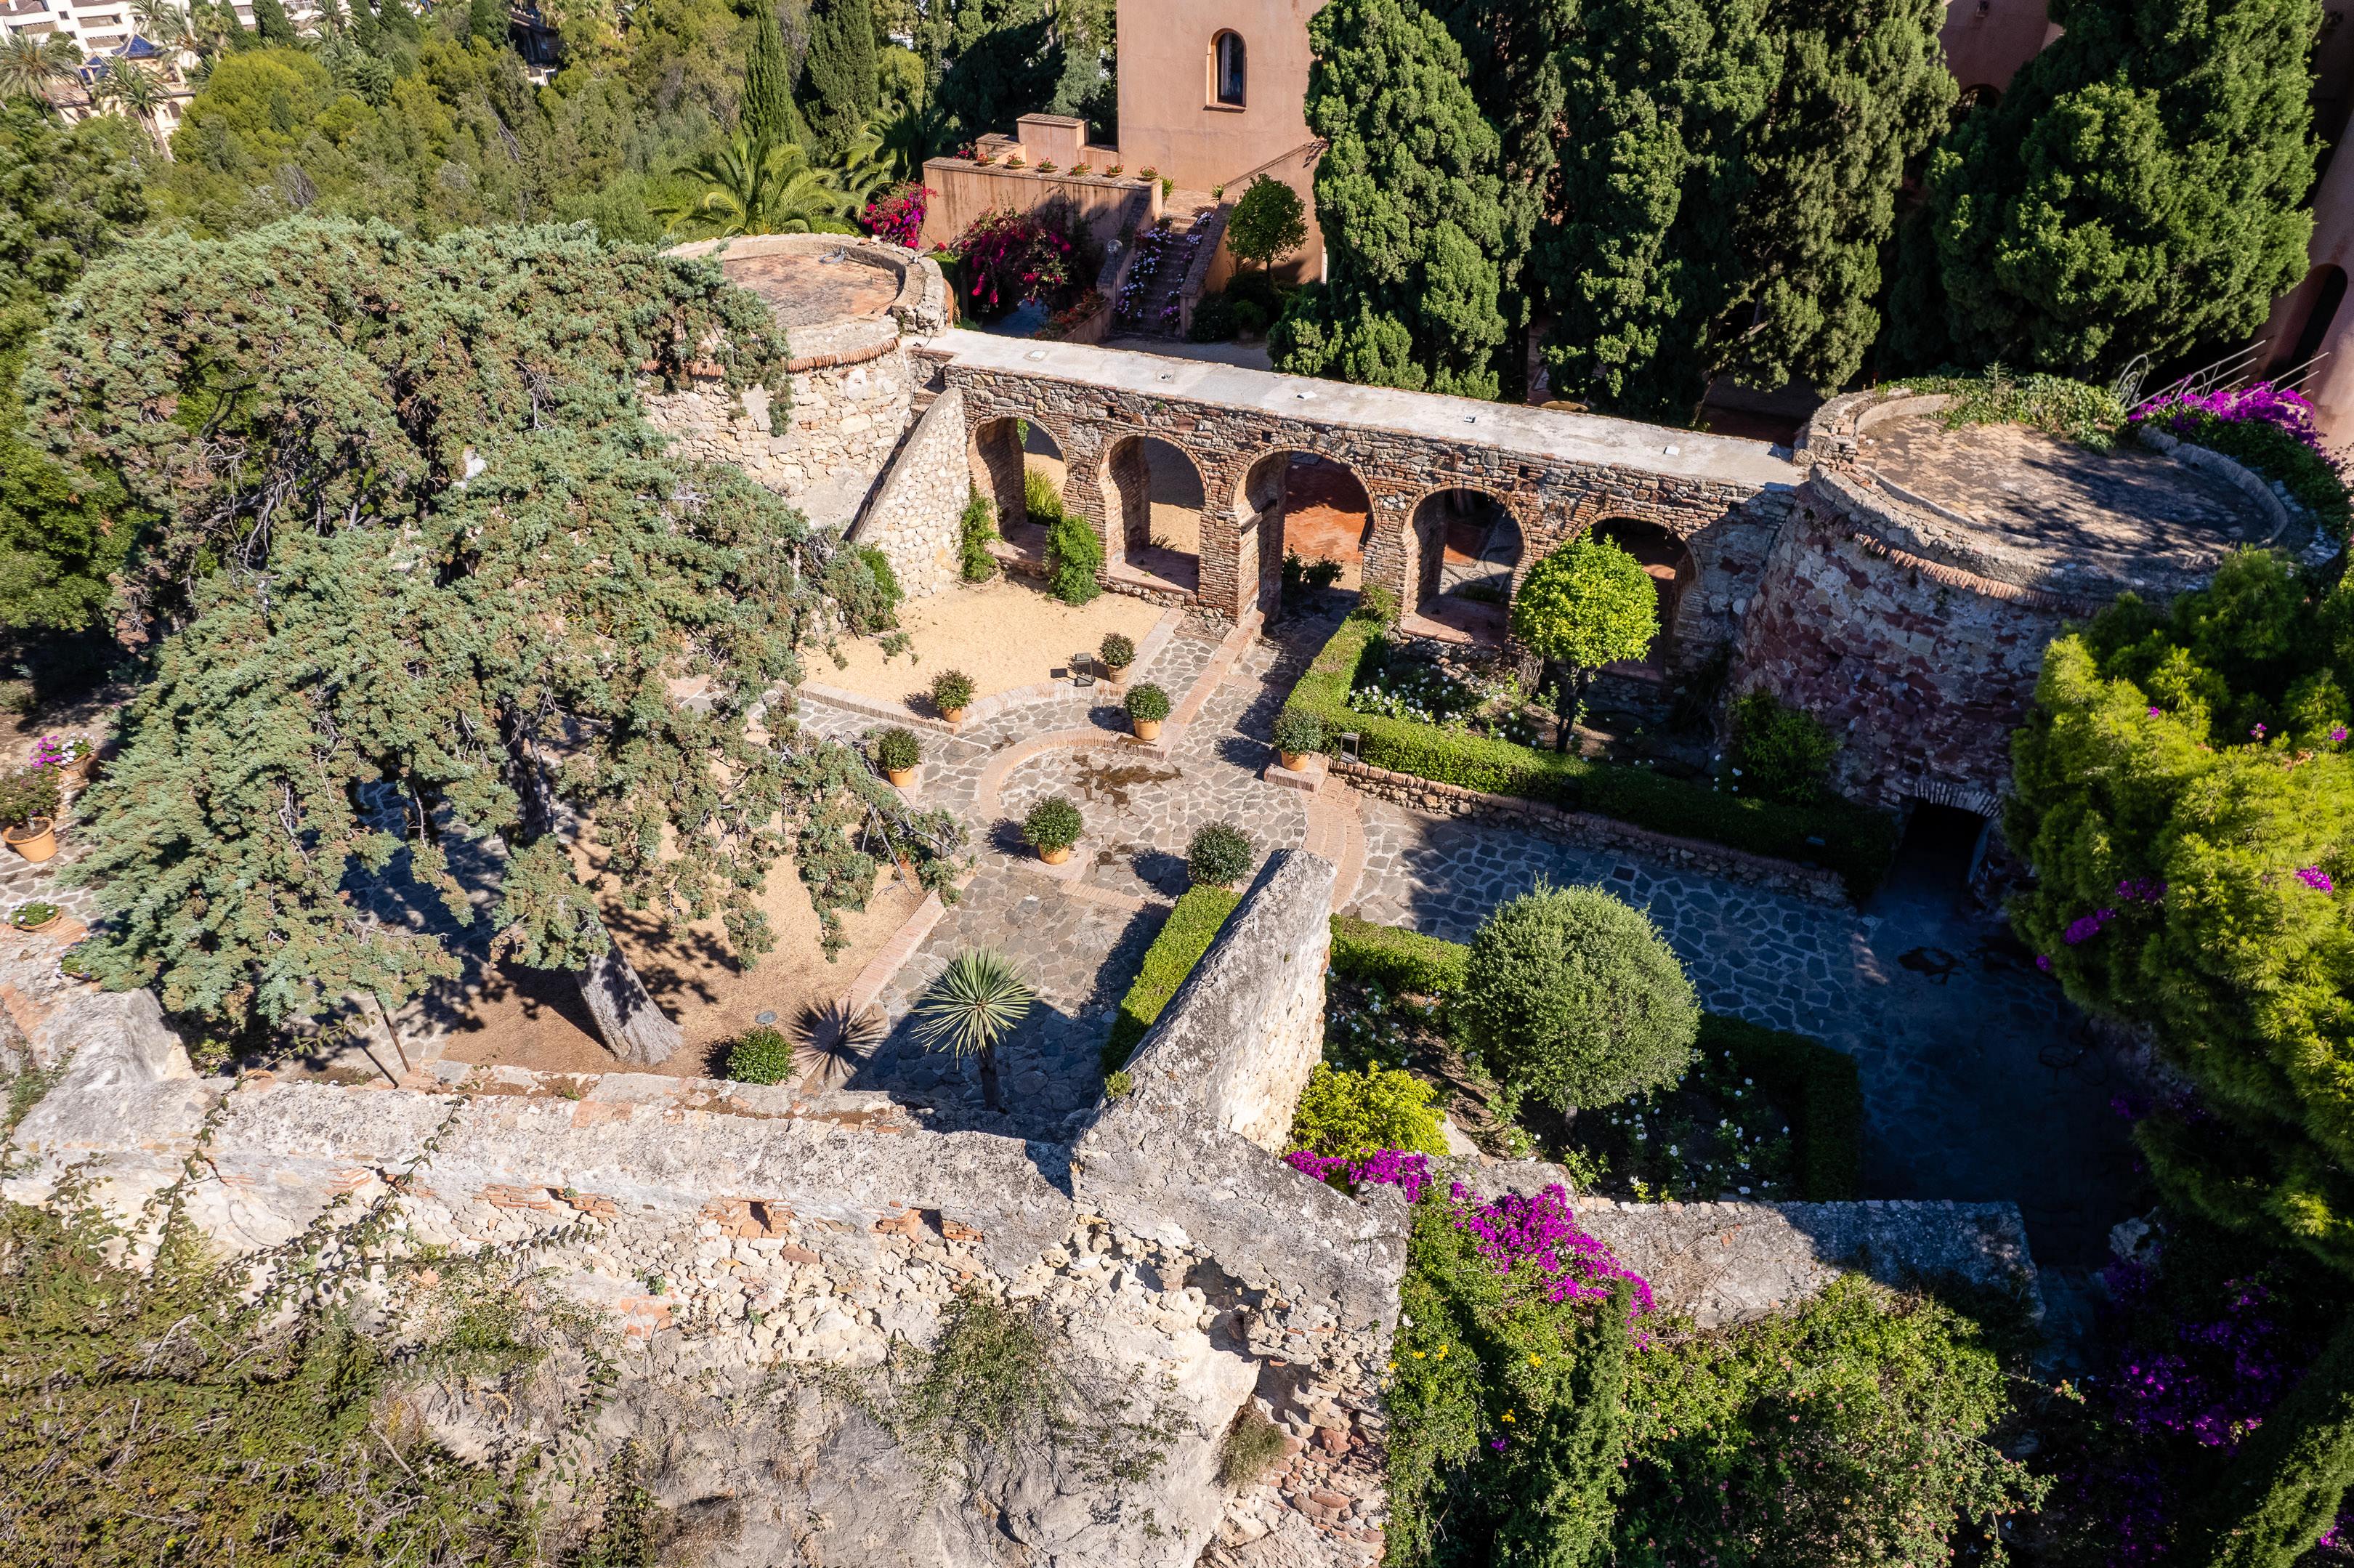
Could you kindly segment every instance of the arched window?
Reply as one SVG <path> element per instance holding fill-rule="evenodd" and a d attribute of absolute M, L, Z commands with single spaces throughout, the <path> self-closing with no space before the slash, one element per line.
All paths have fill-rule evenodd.
<path fill-rule="evenodd" d="M 1214 87 L 1215 101 L 1222 105 L 1242 108 L 1246 101 L 1246 52 L 1245 43 L 1238 34 L 1229 31 L 1218 34 L 1214 43 Z"/>

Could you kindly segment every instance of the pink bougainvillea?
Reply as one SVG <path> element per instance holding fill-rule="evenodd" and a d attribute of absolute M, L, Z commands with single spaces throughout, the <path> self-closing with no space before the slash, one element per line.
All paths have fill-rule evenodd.
<path fill-rule="evenodd" d="M 2223 389 L 2195 395 L 2176 391 L 2152 400 L 2133 410 L 2134 421 L 2158 423 L 2178 436 L 2195 436 L 2201 416 L 2231 423 L 2261 423 L 2272 425 L 2290 434 L 2319 456 L 2329 458 L 2314 420 L 2313 405 L 2300 394 L 2263 381 L 2239 389 Z"/>
<path fill-rule="evenodd" d="M 960 265 L 963 292 L 982 315 L 994 316 L 1030 300 L 1055 302 L 1071 286 L 1070 271 L 1077 250 L 1073 239 L 1031 215 L 1002 210 L 983 214 L 949 249 Z"/>
<path fill-rule="evenodd" d="M 929 188 L 910 183 L 870 203 L 861 216 L 860 222 L 865 232 L 872 237 L 912 249 L 916 246 L 928 209 Z"/>

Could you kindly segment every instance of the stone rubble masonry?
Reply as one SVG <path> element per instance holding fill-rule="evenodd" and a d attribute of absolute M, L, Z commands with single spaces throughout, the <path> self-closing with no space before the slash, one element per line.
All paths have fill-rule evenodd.
<path fill-rule="evenodd" d="M 950 387 L 924 412 L 894 461 L 875 500 L 854 530 L 854 540 L 884 550 L 907 596 L 916 599 L 947 590 L 961 581 L 961 515 L 972 488 L 963 456 L 968 438 L 962 392 Z"/>
<path fill-rule="evenodd" d="M 1571 810 L 1545 802 L 1491 793 L 1373 767 L 1346 758 L 1317 758 L 1332 775 L 1346 779 L 1356 792 L 1433 814 L 1490 817 L 1570 844 L 1622 849 L 1670 865 L 1798 895 L 1843 907 L 1853 902 L 1838 873 L 1715 844 L 1657 832 L 1612 818 Z M 1269 765 L 1269 779 L 1282 771 Z"/>
<path fill-rule="evenodd" d="M 1706 1328 L 1761 1318 L 1809 1300 L 1843 1272 L 1865 1272 L 1892 1287 L 1907 1287 L 1925 1278 L 1956 1276 L 1976 1286 L 2022 1287 L 2040 1318 L 2041 1304 L 2020 1213 L 2009 1202 L 1890 1202 L 1821 1203 L 1707 1202 L 1654 1205 L 1581 1200 L 1578 1223 L 1650 1283 L 1657 1298 Z"/>
<path fill-rule="evenodd" d="M 1108 572 L 1122 561 L 1144 504 L 1139 440 L 1156 438 L 1185 454 L 1203 482 L 1199 607 L 1232 619 L 1258 602 L 1284 552 L 1280 488 L 1269 477 L 1292 451 L 1308 451 L 1346 466 L 1370 494 L 1374 518 L 1364 567 L 1368 580 L 1388 584 L 1409 611 L 1434 588 L 1444 516 L 1420 503 L 1449 488 L 1481 490 L 1506 506 L 1524 536 L 1518 575 L 1566 540 L 1606 519 L 1650 522 L 1674 534 L 1692 554 L 1697 573 L 1670 630 L 1672 662 L 1696 664 L 1735 638 L 1792 487 L 1804 476 L 1763 444 L 1594 417 L 1363 387 L 1070 344 L 1034 345 L 959 331 L 933 341 L 950 385 L 965 390 L 972 480 L 1008 515 L 1022 514 L 1023 462 L 1018 421 L 1042 424 L 1065 457 L 1066 506 L 1088 519 L 1105 543 Z"/>

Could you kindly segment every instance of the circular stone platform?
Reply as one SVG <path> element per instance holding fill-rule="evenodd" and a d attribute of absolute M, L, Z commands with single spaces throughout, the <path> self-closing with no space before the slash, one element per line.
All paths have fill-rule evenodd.
<path fill-rule="evenodd" d="M 2223 556 L 2236 547 L 2280 543 L 2280 515 L 2228 481 L 2126 439 L 2105 452 L 2012 423 L 1948 427 L 1937 409 L 1903 408 L 1876 420 L 1867 417 L 1856 436 L 1855 465 L 1862 477 L 1925 517 L 1929 552 L 2001 581 L 2095 594 L 2130 588 L 2148 592 L 2176 592 L 2208 577 Z"/>
<path fill-rule="evenodd" d="M 814 326 L 840 321 L 882 318 L 897 298 L 901 283 L 900 272 L 851 259 L 839 241 L 816 256 L 799 249 L 722 257 L 720 266 L 727 280 L 762 297 L 787 328 Z"/>
<path fill-rule="evenodd" d="M 794 373 L 875 357 L 897 346 L 903 331 L 938 332 L 947 320 L 947 290 L 937 265 L 895 245 L 854 235 L 813 234 L 743 237 L 680 246 L 674 254 L 716 260 L 726 279 L 760 297 L 787 331 Z"/>

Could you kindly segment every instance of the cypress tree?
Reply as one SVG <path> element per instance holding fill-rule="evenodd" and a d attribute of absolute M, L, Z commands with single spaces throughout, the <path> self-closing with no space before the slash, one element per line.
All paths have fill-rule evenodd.
<path fill-rule="evenodd" d="M 508 36 L 508 8 L 504 0 L 470 0 L 468 30 L 471 37 L 496 45 L 504 45 Z"/>
<path fill-rule="evenodd" d="M 1333 0 L 1310 24 L 1315 55 L 1307 102 L 1308 123 L 1330 143 L 1314 177 L 1317 210 L 1327 245 L 1328 282 L 1294 297 L 1273 339 L 1278 365 L 1293 372 L 1490 398 L 1500 389 L 1494 356 L 1508 334 L 1501 306 L 1504 210 L 1499 136 L 1471 95 L 1463 52 L 1440 21 L 1414 0 Z"/>
<path fill-rule="evenodd" d="M 299 38 L 281 0 L 254 0 L 255 30 L 263 45 L 277 48 L 299 48 Z"/>
<path fill-rule="evenodd" d="M 351 0 L 350 33 L 353 41 L 362 52 L 371 55 L 377 54 L 383 40 L 383 31 L 369 0 Z"/>
<path fill-rule="evenodd" d="M 246 27 L 239 15 L 234 0 L 217 0 L 217 14 L 219 17 L 227 48 L 232 51 L 239 51 L 258 47 L 259 39 L 253 31 Z"/>
<path fill-rule="evenodd" d="M 1766 388 L 1800 377 L 1829 394 L 1853 377 L 1880 330 L 1881 252 L 1894 229 L 1897 196 L 1907 168 L 1944 130 L 1956 91 L 1939 43 L 1945 0 L 1770 0 L 1765 24 L 1780 55 L 1776 84 L 1748 143 L 1749 189 L 1734 228 L 1743 276 L 1712 334 L 1721 347 L 1707 368 Z"/>
<path fill-rule="evenodd" d="M 1762 30 L 1765 0 L 1597 0 L 1585 6 L 1564 61 L 1566 135 L 1561 148 L 1559 224 L 1537 257 L 1555 325 L 1545 356 L 1557 392 L 1625 413 L 1679 421 L 1691 418 L 1703 394 L 1717 355 L 1712 327 L 1742 281 L 1734 225 L 1755 180 L 1744 155 L 1745 132 L 1763 111 L 1776 70 L 1773 52 Z"/>
<path fill-rule="evenodd" d="M 91 272 L 80 314 L 44 346 L 31 398 L 46 434 L 81 456 L 109 452 L 135 504 L 154 517 L 121 607 L 156 633 L 155 676 L 131 714 L 117 769 L 85 799 L 86 874 L 116 918 L 90 949 L 94 970 L 228 1023 L 276 1025 L 334 1013 L 355 991 L 397 1004 L 455 966 L 442 938 L 345 895 L 357 879 L 472 924 L 481 890 L 502 951 L 528 965 L 571 972 L 616 1054 L 658 1061 L 678 1038 L 606 931 L 597 892 L 573 869 L 568 821 L 595 834 L 622 898 L 677 919 L 719 918 L 748 959 L 774 944 L 758 899 L 769 869 L 790 853 L 836 946 L 840 909 L 863 900 L 885 849 L 926 860 L 958 836 L 952 820 L 908 813 L 847 748 L 756 721 L 800 675 L 799 648 L 841 626 L 843 611 L 823 590 L 840 547 L 732 468 L 673 461 L 634 391 L 639 375 L 675 381 L 689 353 L 718 360 L 728 386 L 781 385 L 786 346 L 767 311 L 704 265 L 600 244 L 566 228 L 466 230 L 429 244 L 378 227 L 297 219 L 220 241 L 154 240 Z M 163 385 L 211 417 L 181 424 L 162 403 L 123 401 L 130 387 Z M 708 685 L 692 707 L 671 694 L 688 660 Z M 266 345 L 249 329 L 257 307 L 273 322 Z"/>
<path fill-rule="evenodd" d="M 1932 160 L 1927 180 L 1947 352 L 1972 365 L 1994 361 L 2104 376 L 2144 352 L 2161 361 L 2201 344 L 2250 334 L 2305 270 L 2313 218 L 2299 206 L 2314 176 L 2307 54 L 2320 25 L 2319 0 L 2052 0 L 2052 17 L 2065 32 L 2023 69 L 2004 100 L 1960 122 Z"/>
<path fill-rule="evenodd" d="M 1083 119 L 1089 123 L 1091 138 L 1099 144 L 1118 145 L 1117 0 L 1058 0 L 1055 16 L 1056 46 L 1061 58 L 1060 74 L 1049 109 L 1054 113 Z"/>
<path fill-rule="evenodd" d="M 928 58 L 940 62 L 936 101 L 965 140 L 995 131 L 1010 131 L 1020 115 L 1043 110 L 1052 103 L 1063 66 L 1055 49 L 1056 15 L 1052 0 L 935 0 L 940 22 L 927 28 L 923 39 Z"/>
<path fill-rule="evenodd" d="M 837 163 L 875 114 L 880 101 L 876 48 L 870 0 L 821 0 L 811 13 L 804 79 L 806 119 L 812 136 L 811 159 L 820 164 Z"/>
<path fill-rule="evenodd" d="M 748 57 L 740 121 L 743 130 L 759 143 L 773 143 L 794 140 L 799 119 L 792 106 L 792 69 L 784 45 L 772 0 L 756 0 L 754 32 Z"/>
<path fill-rule="evenodd" d="M 379 23 L 384 35 L 390 39 L 413 45 L 422 41 L 422 28 L 419 18 L 404 0 L 376 0 Z"/>

